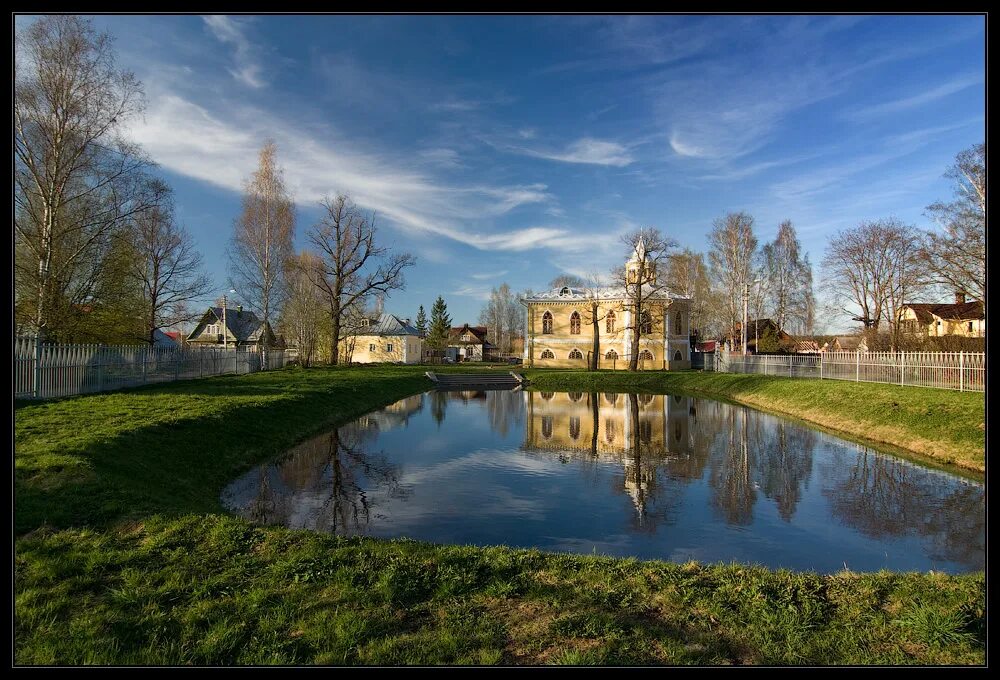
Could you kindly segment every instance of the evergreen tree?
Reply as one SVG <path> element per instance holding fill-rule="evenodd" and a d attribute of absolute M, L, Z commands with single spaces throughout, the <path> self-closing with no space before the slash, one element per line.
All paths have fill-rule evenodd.
<path fill-rule="evenodd" d="M 452 320 L 448 314 L 446 304 L 441 296 L 439 296 L 432 307 L 431 314 L 431 323 L 429 332 L 427 338 L 427 344 L 430 349 L 435 350 L 441 350 L 447 347 Z"/>
<path fill-rule="evenodd" d="M 420 337 L 426 337 L 427 333 L 427 319 L 425 311 L 422 305 L 420 305 L 418 311 L 416 318 L 416 329 L 419 331 Z"/>

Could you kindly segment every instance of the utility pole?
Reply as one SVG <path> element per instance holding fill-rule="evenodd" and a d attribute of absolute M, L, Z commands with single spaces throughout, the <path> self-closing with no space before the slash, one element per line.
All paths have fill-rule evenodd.
<path fill-rule="evenodd" d="M 227 296 L 228 295 L 224 294 L 223 299 L 223 320 L 222 318 L 223 325 L 224 345 L 224 349 L 227 350 L 228 348 L 227 321 L 226 323 Z"/>
<path fill-rule="evenodd" d="M 742 341 L 741 348 L 743 356 L 747 356 L 747 335 L 748 313 L 749 289 L 749 284 L 748 282 L 743 286 L 745 287 L 743 299 L 744 303 L 743 314 L 743 318 L 741 330 Z"/>

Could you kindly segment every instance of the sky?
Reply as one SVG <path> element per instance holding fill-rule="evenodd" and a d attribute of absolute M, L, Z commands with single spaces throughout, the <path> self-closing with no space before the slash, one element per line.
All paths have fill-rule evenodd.
<path fill-rule="evenodd" d="M 863 220 L 893 216 L 928 229 L 927 204 L 952 197 L 952 182 L 943 176 L 957 153 L 985 139 L 985 20 L 984 16 L 123 16 L 99 15 L 93 24 L 113 35 L 119 61 L 142 81 L 147 99 L 144 116 L 129 122 L 131 136 L 145 148 L 175 191 L 178 219 L 192 234 L 221 295 L 228 290 L 226 251 L 243 188 L 265 140 L 274 139 L 286 182 L 297 207 L 296 248 L 304 248 L 324 198 L 347 192 L 362 208 L 376 211 L 380 243 L 416 256 L 405 287 L 385 301 L 386 311 L 410 319 L 443 295 L 454 323 L 475 322 L 491 288 L 506 282 L 515 290 L 542 290 L 558 274 L 606 272 L 626 258 L 621 235 L 638 227 L 654 226 L 686 247 L 705 252 L 712 221 L 731 211 L 749 211 L 761 243 L 774 238 L 779 222 L 790 219 L 814 265 L 819 265 L 828 237 Z M 828 318 L 826 331 L 846 329 L 847 324 Z"/>

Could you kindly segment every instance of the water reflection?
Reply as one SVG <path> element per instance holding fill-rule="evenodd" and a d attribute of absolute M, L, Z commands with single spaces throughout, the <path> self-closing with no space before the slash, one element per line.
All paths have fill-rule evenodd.
<path fill-rule="evenodd" d="M 235 481 L 224 494 L 226 506 L 255 521 L 346 534 L 401 536 L 444 542 L 514 545 L 673 559 L 740 560 L 801 569 L 936 569 L 958 571 L 983 568 L 985 550 L 985 495 L 983 485 L 922 467 L 744 407 L 676 395 L 469 391 L 417 394 L 296 447 L 277 463 L 262 467 Z"/>

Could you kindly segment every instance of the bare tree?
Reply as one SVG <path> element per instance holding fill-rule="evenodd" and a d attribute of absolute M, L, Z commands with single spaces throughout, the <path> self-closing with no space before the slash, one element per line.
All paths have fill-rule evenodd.
<path fill-rule="evenodd" d="M 573 274 L 566 274 L 565 273 L 557 276 L 549 282 L 549 288 L 560 288 L 564 287 L 577 288 L 585 288 L 588 282 L 586 278 Z"/>
<path fill-rule="evenodd" d="M 600 341 L 600 322 L 607 321 L 609 312 L 614 311 L 611 307 L 601 308 L 600 302 L 605 284 L 604 278 L 598 271 L 591 274 L 582 287 L 587 298 L 587 307 L 584 313 L 584 320 L 592 327 L 592 345 L 588 365 L 588 370 L 594 371 L 598 370 L 601 352 Z M 615 313 L 620 313 L 620 308 Z"/>
<path fill-rule="evenodd" d="M 490 298 L 481 311 L 479 321 L 486 326 L 501 354 L 510 354 L 514 338 L 523 334 L 523 316 L 517 299 L 506 282 L 499 287 L 492 289 Z"/>
<path fill-rule="evenodd" d="M 808 258 L 803 254 L 793 226 L 788 219 L 780 224 L 775 240 L 764 245 L 762 252 L 765 264 L 764 274 L 767 284 L 769 300 L 777 326 L 784 330 L 791 327 L 798 333 L 811 333 L 812 319 L 816 303 L 812 287 L 812 273 Z"/>
<path fill-rule="evenodd" d="M 863 222 L 853 229 L 841 231 L 829 240 L 823 263 L 825 277 L 831 293 L 844 305 L 843 311 L 849 314 L 859 312 L 855 317 L 873 334 L 880 333 L 883 323 L 890 325 L 892 349 L 897 349 L 899 339 L 898 314 L 907 297 L 919 290 L 925 283 L 923 270 L 918 257 L 918 234 L 916 229 L 894 218 Z"/>
<path fill-rule="evenodd" d="M 300 363 L 306 367 L 310 366 L 317 352 L 319 339 L 322 333 L 325 319 L 325 306 L 322 294 L 314 283 L 322 264 L 316 255 L 306 250 L 287 260 L 285 277 L 286 285 L 286 300 L 281 312 L 281 325 L 284 330 L 296 343 Z"/>
<path fill-rule="evenodd" d="M 365 300 L 373 294 L 385 294 L 405 287 L 404 270 L 414 264 L 414 258 L 407 253 L 392 254 L 387 248 L 376 245 L 375 213 L 367 214 L 356 206 L 348 196 L 341 194 L 332 199 L 325 199 L 321 204 L 325 212 L 321 220 L 309 230 L 309 240 L 319 251 L 321 265 L 316 271 L 313 282 L 322 291 L 328 307 L 331 323 L 331 363 L 337 364 L 342 329 L 349 310 L 362 306 Z"/>
<path fill-rule="evenodd" d="M 744 292 L 751 279 L 753 257 L 757 247 L 757 239 L 753 233 L 753 218 L 745 212 L 728 213 L 724 218 L 715 219 L 709 238 L 710 247 L 709 259 L 713 275 L 718 284 L 725 303 L 726 323 L 727 330 L 734 329 L 742 317 L 742 305 Z"/>
<path fill-rule="evenodd" d="M 667 287 L 665 278 L 658 277 L 658 270 L 664 268 L 672 249 L 677 245 L 675 240 L 665 237 L 656 228 L 649 227 L 638 229 L 623 236 L 622 241 L 627 245 L 630 258 L 625 264 L 615 269 L 613 276 L 614 281 L 623 288 L 627 314 L 624 328 L 630 335 L 629 371 L 638 371 L 640 336 L 652 334 L 655 322 L 647 308 L 650 300 L 661 295 Z"/>
<path fill-rule="evenodd" d="M 120 133 L 130 118 L 142 111 L 144 103 L 141 85 L 132 73 L 117 68 L 110 35 L 96 32 L 88 20 L 76 16 L 54 15 L 39 18 L 15 35 L 14 86 L 14 209 L 16 309 L 22 323 L 29 322 L 41 335 L 59 336 L 60 313 L 94 303 L 113 243 L 131 216 L 145 208 L 137 198 L 148 159 Z"/>
<path fill-rule="evenodd" d="M 672 292 L 691 298 L 690 325 L 693 333 L 703 338 L 708 338 L 722 332 L 724 327 L 720 312 L 722 305 L 721 297 L 712 284 L 705 258 L 702 253 L 696 253 L 688 248 L 681 252 L 670 256 L 666 274 L 667 285 Z"/>
<path fill-rule="evenodd" d="M 271 322 L 271 315 L 280 305 L 283 292 L 282 286 L 286 261 L 292 255 L 295 220 L 294 204 L 287 192 L 277 160 L 277 145 L 272 141 L 267 141 L 260 152 L 258 168 L 245 183 L 241 214 L 234 222 L 234 232 L 229 251 L 230 281 L 252 308 L 259 313 L 266 328 Z M 269 333 L 262 333 L 265 353 L 268 348 Z"/>
<path fill-rule="evenodd" d="M 189 233 L 175 223 L 171 190 L 163 181 L 154 179 L 148 182 L 146 203 L 151 206 L 135 216 L 127 236 L 131 253 L 129 260 L 129 277 L 139 289 L 146 340 L 152 345 L 155 341 L 155 333 L 158 329 L 193 319 L 188 303 L 207 295 L 211 289 L 211 281 L 201 270 L 202 260 Z"/>
<path fill-rule="evenodd" d="M 954 180 L 956 200 L 949 203 L 937 202 L 927 208 L 928 213 L 944 229 L 943 233 L 929 232 L 925 235 L 920 257 L 936 283 L 949 287 L 955 292 L 966 293 L 986 305 L 986 176 L 985 172 L 986 156 L 985 145 L 981 143 L 959 153 L 946 176 Z"/>

